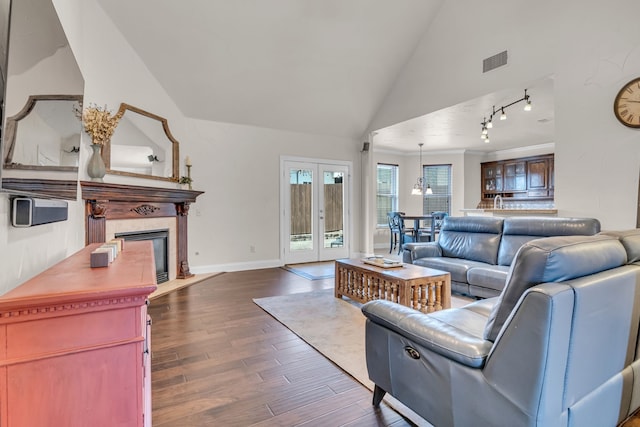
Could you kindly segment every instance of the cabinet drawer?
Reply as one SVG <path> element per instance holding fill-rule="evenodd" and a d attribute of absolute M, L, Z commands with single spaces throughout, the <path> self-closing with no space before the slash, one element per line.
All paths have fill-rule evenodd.
<path fill-rule="evenodd" d="M 546 197 L 550 194 L 548 194 L 548 190 L 530 190 L 527 193 L 529 198 L 530 197 Z"/>

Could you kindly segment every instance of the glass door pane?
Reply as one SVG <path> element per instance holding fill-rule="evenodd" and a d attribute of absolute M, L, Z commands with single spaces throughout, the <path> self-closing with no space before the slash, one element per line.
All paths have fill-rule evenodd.
<path fill-rule="evenodd" d="M 323 175 L 324 205 L 323 209 L 324 215 L 324 235 L 323 243 L 325 248 L 340 247 L 344 246 L 343 235 L 344 231 L 343 222 L 343 182 L 344 174 L 341 172 L 333 172 L 325 170 Z"/>
<path fill-rule="evenodd" d="M 320 204 L 319 219 L 320 235 L 322 238 L 322 243 L 320 249 L 319 260 L 325 260 L 343 258 L 348 256 L 348 243 L 346 239 L 347 234 L 346 230 L 347 218 L 346 212 L 347 188 L 346 182 L 348 176 L 346 167 L 337 165 L 333 165 L 322 164 L 319 165 L 322 176 L 322 187 L 320 190 Z"/>
<path fill-rule="evenodd" d="M 289 169 L 290 181 L 289 180 L 290 191 L 290 219 L 289 248 L 291 252 L 302 251 L 312 251 L 314 246 L 313 219 L 313 182 L 314 172 L 312 168 Z"/>

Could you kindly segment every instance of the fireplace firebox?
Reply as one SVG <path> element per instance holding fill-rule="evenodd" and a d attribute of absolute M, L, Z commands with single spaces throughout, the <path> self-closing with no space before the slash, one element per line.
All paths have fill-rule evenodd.
<path fill-rule="evenodd" d="M 163 283 L 169 280 L 168 261 L 168 250 L 169 232 L 168 228 L 163 230 L 154 230 L 116 233 L 114 237 L 119 237 L 124 238 L 125 242 L 130 241 L 151 240 L 153 244 L 157 284 Z"/>

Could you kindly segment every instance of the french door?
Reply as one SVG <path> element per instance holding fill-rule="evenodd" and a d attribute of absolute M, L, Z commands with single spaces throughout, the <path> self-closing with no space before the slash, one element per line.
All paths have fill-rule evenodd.
<path fill-rule="evenodd" d="M 281 225 L 282 235 L 282 245 L 285 264 L 322 261 L 348 257 L 349 251 L 348 214 L 350 210 L 348 192 L 349 168 L 348 164 L 336 164 L 308 161 L 284 160 L 282 170 L 281 198 L 283 217 Z"/>

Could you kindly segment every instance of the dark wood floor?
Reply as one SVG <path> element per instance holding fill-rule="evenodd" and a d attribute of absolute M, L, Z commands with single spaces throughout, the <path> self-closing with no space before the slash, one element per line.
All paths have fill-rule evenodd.
<path fill-rule="evenodd" d="M 311 281 L 284 270 L 276 268 L 223 274 L 152 300 L 148 310 L 152 318 L 152 378 L 153 426 L 367 426 L 409 426 L 413 425 L 384 404 L 376 411 L 371 405 L 371 392 L 344 372 L 252 302 L 253 298 L 309 291 L 333 287 L 333 279 Z"/>

